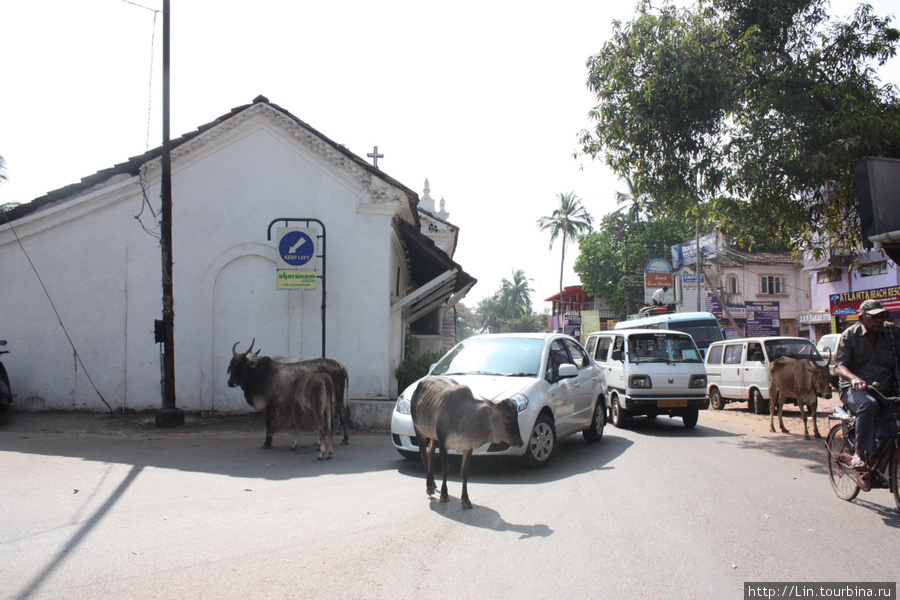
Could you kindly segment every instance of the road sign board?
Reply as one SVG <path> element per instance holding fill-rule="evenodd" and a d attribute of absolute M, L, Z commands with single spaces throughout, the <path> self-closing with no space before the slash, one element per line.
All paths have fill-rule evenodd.
<path fill-rule="evenodd" d="M 277 229 L 278 250 L 279 254 L 278 263 L 278 269 L 315 271 L 317 267 L 316 263 L 317 237 L 316 230 L 309 228 L 291 228 L 283 227 Z"/>

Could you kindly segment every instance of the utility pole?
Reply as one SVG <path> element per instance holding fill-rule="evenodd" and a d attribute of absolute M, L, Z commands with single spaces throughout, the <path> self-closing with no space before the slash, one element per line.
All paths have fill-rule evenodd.
<path fill-rule="evenodd" d="M 156 334 L 156 341 L 163 344 L 162 409 L 156 416 L 156 426 L 161 428 L 184 425 L 184 412 L 176 407 L 175 384 L 173 268 L 172 247 L 172 207 L 171 148 L 169 122 L 170 40 L 170 0 L 163 0 L 163 82 L 162 121 L 163 135 L 161 165 L 161 245 L 163 306 L 161 323 L 157 321 Z"/>

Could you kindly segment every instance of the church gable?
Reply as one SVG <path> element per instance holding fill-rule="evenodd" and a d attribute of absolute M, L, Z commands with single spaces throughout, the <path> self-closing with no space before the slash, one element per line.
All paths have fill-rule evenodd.
<path fill-rule="evenodd" d="M 325 136 L 281 107 L 271 103 L 263 96 L 258 96 L 251 104 L 238 107 L 213 121 L 171 141 L 173 171 L 181 169 L 192 162 L 217 151 L 221 146 L 247 133 L 248 128 L 252 129 L 262 124 L 272 133 L 292 142 L 308 158 L 314 160 L 319 168 L 330 173 L 358 192 L 360 210 L 374 209 L 380 212 L 388 211 L 413 224 L 419 224 L 416 194 L 348 150 Z M 159 180 L 161 167 L 160 158 L 162 151 L 161 146 L 84 178 L 80 182 L 60 188 L 8 212 L 7 217 L 12 221 L 102 189 L 129 177 L 142 177 L 146 180 Z"/>

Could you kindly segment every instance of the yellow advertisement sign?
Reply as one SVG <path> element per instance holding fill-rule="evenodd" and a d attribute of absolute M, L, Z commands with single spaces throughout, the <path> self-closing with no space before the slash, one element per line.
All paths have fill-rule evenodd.
<path fill-rule="evenodd" d="M 582 311 L 582 333 L 586 335 L 592 332 L 601 330 L 600 323 L 599 311 L 595 310 L 588 310 L 586 311 Z"/>
<path fill-rule="evenodd" d="M 302 271 L 277 269 L 277 284 L 276 289 L 281 290 L 295 290 L 299 289 L 308 290 L 313 290 L 317 289 L 317 271 Z"/>

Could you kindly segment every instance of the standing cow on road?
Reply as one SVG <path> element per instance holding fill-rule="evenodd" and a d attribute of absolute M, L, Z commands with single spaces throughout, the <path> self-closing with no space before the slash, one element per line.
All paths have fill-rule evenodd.
<path fill-rule="evenodd" d="M 410 410 L 421 458 L 427 474 L 426 491 L 429 496 L 434 494 L 436 487 L 433 474 L 433 456 L 437 444 L 440 448 L 443 480 L 440 502 L 449 502 L 447 483 L 448 449 L 463 452 L 461 471 L 462 485 L 461 501 L 463 508 L 472 509 L 467 490 L 468 471 L 473 450 L 487 443 L 506 443 L 515 448 L 523 444 L 519 428 L 517 407 L 510 399 L 494 402 L 474 399 L 470 388 L 445 377 L 426 377 L 420 381 L 410 401 Z"/>
<path fill-rule="evenodd" d="M 817 425 L 816 416 L 818 401 L 816 397 L 831 398 L 829 365 L 818 366 L 812 360 L 783 357 L 772 362 L 770 368 L 770 431 L 775 433 L 774 422 L 774 414 L 777 407 L 781 432 L 789 433 L 783 423 L 782 414 L 785 401 L 789 398 L 795 398 L 804 424 L 805 439 L 810 440 L 807 422 L 807 417 L 804 408 L 808 408 L 813 420 L 815 438 L 821 438 Z"/>
<path fill-rule="evenodd" d="M 255 339 L 245 353 L 236 352 L 237 342 L 233 347 L 233 357 L 228 368 L 228 387 L 240 387 L 243 391 L 248 404 L 264 414 L 266 419 L 266 437 L 262 448 L 271 448 L 274 433 L 287 426 L 289 422 L 294 426 L 296 434 L 299 423 L 294 417 L 297 390 L 302 378 L 320 374 L 328 375 L 333 385 L 333 410 L 339 413 L 348 378 L 346 368 L 337 361 L 325 358 L 305 360 L 286 363 L 277 361 L 267 356 L 259 357 L 259 350 L 252 352 Z M 344 419 L 344 440 L 341 444 L 347 444 L 347 419 Z M 298 443 L 295 436 L 294 446 Z"/>

